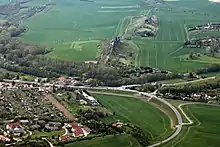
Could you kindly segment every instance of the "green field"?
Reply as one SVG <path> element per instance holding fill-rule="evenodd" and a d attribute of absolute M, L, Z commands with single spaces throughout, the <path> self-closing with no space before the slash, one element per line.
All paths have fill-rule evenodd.
<path fill-rule="evenodd" d="M 220 132 L 219 128 L 220 122 L 220 116 L 219 118 L 220 111 L 220 107 L 216 106 L 200 105 L 187 105 L 183 107 L 184 110 L 191 119 L 195 122 L 193 126 L 185 126 L 179 136 L 168 144 L 164 145 L 164 147 L 214 147 L 218 147 L 220 143 L 219 136 Z"/>
<path fill-rule="evenodd" d="M 148 10 L 152 9 L 152 10 L 149 14 L 158 16 L 159 31 L 155 37 L 149 39 L 137 38 L 130 42 L 131 47 L 133 47 L 137 54 L 133 57 L 134 62 L 131 62 L 136 66 L 150 66 L 166 70 L 170 70 L 176 72 L 183 72 L 192 71 L 196 68 L 206 67 L 214 58 L 210 57 L 202 58 L 196 61 L 187 61 L 181 58 L 183 56 L 187 56 L 190 51 L 204 53 L 206 49 L 191 49 L 182 47 L 183 43 L 190 38 L 194 37 L 213 36 L 219 36 L 220 32 L 205 32 L 201 34 L 189 34 L 186 27 L 189 26 L 204 24 L 211 22 L 220 22 L 220 16 L 218 15 L 220 12 L 219 5 L 215 3 L 212 3 L 207 0 L 190 0 L 170 1 L 160 5 L 155 5 L 156 9 L 153 9 L 150 5 L 141 3 L 141 0 L 123 0 L 119 1 L 99 0 L 92 2 L 79 1 L 63 0 L 65 1 L 51 0 L 57 4 L 47 9 L 47 10 L 24 22 L 29 27 L 29 31 L 21 38 L 24 40 L 29 42 L 42 44 L 55 49 L 48 56 L 65 60 L 82 61 L 93 61 L 100 53 L 98 46 L 101 40 L 119 35 L 121 36 L 125 33 L 127 28 L 132 20 L 132 16 L 144 15 L 148 15 Z M 41 4 L 45 1 L 43 0 L 29 2 L 28 5 L 34 5 Z M 140 7 L 136 7 L 139 3 Z"/>
<path fill-rule="evenodd" d="M 183 43 L 191 37 L 187 30 L 186 26 L 191 25 L 196 25 L 203 24 L 211 22 L 219 22 L 220 18 L 218 14 L 220 13 L 219 5 L 215 3 L 212 3 L 207 0 L 182 0 L 178 1 L 174 1 L 166 2 L 163 5 L 157 6 L 157 10 L 153 14 L 157 16 L 159 20 L 159 30 L 157 36 L 153 38 L 149 39 L 142 39 L 138 38 L 133 41 L 139 46 L 138 58 L 134 59 L 138 65 L 147 66 L 151 66 L 159 68 L 179 72 L 193 71 L 196 68 L 204 67 L 211 63 L 210 60 L 212 61 L 214 59 L 211 57 L 207 58 L 203 58 L 199 61 L 188 61 L 182 60 L 180 56 L 184 55 L 188 55 L 190 51 L 204 53 L 206 49 L 196 49 L 182 48 Z M 220 36 L 220 32 L 209 32 L 202 34 L 209 36 Z"/>
<path fill-rule="evenodd" d="M 34 131 L 32 136 L 30 137 L 35 138 L 47 137 L 58 136 L 63 135 L 65 132 L 63 129 L 59 131 L 45 132 Z"/>
<path fill-rule="evenodd" d="M 98 47 L 100 42 L 99 40 L 94 40 L 90 41 L 80 41 L 64 44 L 59 44 L 55 47 L 51 53 L 50 53 L 46 55 L 53 58 L 69 60 L 80 61 L 85 61 L 85 59 L 89 61 L 91 61 L 95 60 L 95 58 L 99 56 L 99 51 Z"/>
<path fill-rule="evenodd" d="M 125 135 L 111 136 L 106 136 L 103 138 L 97 138 L 90 140 L 88 140 L 77 143 L 66 144 L 65 147 L 74 147 L 72 146 L 77 147 L 140 147 L 139 143 L 132 137 L 124 134 Z"/>
<path fill-rule="evenodd" d="M 23 22 L 28 26 L 29 30 L 23 37 L 22 35 L 22 40 L 33 43 L 37 43 L 42 44 L 56 49 L 49 56 L 53 57 L 67 60 L 82 61 L 94 60 L 99 54 L 97 50 L 97 41 L 103 40 L 107 38 L 113 38 L 124 29 L 120 27 L 122 22 L 122 26 L 126 24 L 127 16 L 132 16 L 140 14 L 142 8 L 138 7 L 139 1 L 127 0 L 123 0 L 119 1 L 115 0 L 110 1 L 108 0 L 96 0 L 93 2 L 65 0 L 60 1 L 58 0 L 50 0 L 56 3 L 56 5 L 50 7 L 45 11 Z M 45 0 L 34 0 L 26 5 L 33 6 L 45 3 Z M 75 48 L 71 48 L 73 42 L 78 42 L 75 44 Z"/>
<path fill-rule="evenodd" d="M 114 121 L 119 120 L 132 123 L 133 124 L 137 125 L 140 127 L 150 135 L 151 136 L 149 136 L 152 141 L 153 142 L 159 140 L 166 137 L 171 134 L 172 130 L 171 131 L 171 126 L 169 118 L 162 112 L 149 103 L 133 98 L 107 95 L 94 94 L 94 97 L 100 101 L 102 105 L 103 105 L 108 109 L 116 113 L 114 114 L 116 115 L 107 118 L 107 121 Z"/>

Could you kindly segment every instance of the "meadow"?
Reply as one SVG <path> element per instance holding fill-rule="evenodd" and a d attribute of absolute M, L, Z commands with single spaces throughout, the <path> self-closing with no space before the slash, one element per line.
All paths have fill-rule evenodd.
<path fill-rule="evenodd" d="M 201 105 L 187 105 L 183 107 L 184 110 L 187 114 L 195 123 L 191 126 L 184 126 L 182 131 L 179 136 L 172 141 L 165 145 L 163 146 L 166 147 L 171 147 L 169 146 L 178 147 L 193 147 L 197 146 L 202 147 L 208 147 L 206 146 L 213 147 L 218 147 L 220 142 L 219 137 L 220 132 L 219 128 L 220 120 L 219 115 L 220 111 L 220 107 L 216 106 L 205 105 L 199 104 Z"/>
<path fill-rule="evenodd" d="M 137 54 L 137 58 L 134 59 L 138 66 L 149 66 L 156 67 L 161 69 L 174 71 L 179 72 L 193 71 L 195 68 L 199 68 L 204 67 L 211 63 L 210 60 L 212 61 L 213 57 L 205 57 L 200 59 L 196 61 L 187 61 L 182 59 L 181 56 L 188 55 L 190 51 L 204 53 L 206 49 L 194 48 L 196 49 L 183 48 L 182 46 L 185 41 L 195 36 L 190 35 L 187 30 L 187 26 L 191 25 L 191 26 L 195 25 L 204 24 L 211 22 L 219 22 L 220 18 L 218 15 L 220 12 L 219 5 L 215 3 L 212 3 L 207 0 L 183 0 L 179 1 L 172 1 L 166 2 L 162 5 L 158 5 L 156 11 L 152 13 L 157 16 L 159 21 L 159 30 L 157 36 L 150 39 L 137 38 L 133 41 L 139 47 L 139 51 Z M 200 34 L 200 36 L 204 35 L 215 36 L 219 36 L 220 34 L 219 32 L 210 32 L 206 33 Z M 220 60 L 216 61 L 214 62 L 219 62 Z"/>
<path fill-rule="evenodd" d="M 99 94 L 93 94 L 95 98 L 99 100 L 102 105 L 108 109 L 113 112 L 115 112 L 115 116 L 110 116 L 105 120 L 108 121 L 115 121 L 120 120 L 125 122 L 134 124 L 138 126 L 148 133 L 151 141 L 154 142 L 163 138 L 165 138 L 169 135 L 170 135 L 172 131 L 170 121 L 168 117 L 162 112 L 151 104 L 134 98 L 116 96 Z"/>
<path fill-rule="evenodd" d="M 65 44 L 59 44 L 55 47 L 54 47 L 53 51 L 46 55 L 49 57 L 60 59 L 70 60 L 77 61 L 85 61 L 85 59 L 89 61 L 95 60 L 99 55 L 99 45 L 100 41 L 98 40 L 93 40 L 89 41 L 78 41 Z"/>
<path fill-rule="evenodd" d="M 65 147 L 73 147 L 71 146 L 78 147 L 109 147 L 140 147 L 139 143 L 132 137 L 128 135 L 124 134 L 122 135 L 112 136 L 108 136 L 97 138 L 90 140 L 83 141 L 76 143 L 74 143 L 66 144 Z"/>

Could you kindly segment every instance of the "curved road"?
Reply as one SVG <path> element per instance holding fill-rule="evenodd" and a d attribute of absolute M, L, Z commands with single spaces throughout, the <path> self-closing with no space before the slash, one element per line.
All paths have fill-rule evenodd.
<path fill-rule="evenodd" d="M 95 87 L 77 86 L 67 86 L 67 87 L 79 89 L 88 89 L 105 90 L 113 90 L 128 91 L 138 93 L 140 93 L 149 97 L 154 98 L 160 101 L 170 107 L 175 114 L 178 120 L 178 124 L 174 133 L 170 136 L 164 140 L 161 141 L 152 145 L 147 146 L 150 147 L 155 147 L 166 143 L 170 141 L 176 137 L 181 131 L 183 123 L 182 122 L 182 118 L 180 114 L 177 109 L 168 102 L 165 100 L 155 96 L 155 91 L 154 93 L 150 93 L 140 92 L 135 90 L 125 89 L 127 88 L 135 86 L 139 86 L 139 84 L 135 85 L 126 85 L 119 87 Z M 16 83 L 28 83 L 25 81 L 17 80 Z M 53 86 L 52 84 L 46 83 L 42 86 Z M 57 87 L 63 87 L 63 85 L 54 85 L 56 88 Z M 6 82 L 11 82 L 14 80 L 3 80 Z M 33 82 L 28 82 L 31 83 L 35 83 Z"/>
<path fill-rule="evenodd" d="M 176 115 L 178 122 L 178 126 L 177 124 L 176 129 L 174 133 L 170 136 L 164 140 L 160 142 L 156 143 L 152 145 L 147 146 L 150 147 L 155 147 L 166 143 L 170 141 L 174 138 L 181 132 L 182 126 L 183 125 L 182 122 L 182 118 L 180 114 L 176 108 L 168 102 L 165 100 L 157 97 L 151 94 L 147 93 L 141 93 L 147 96 L 153 97 L 154 98 L 160 101 L 170 107 L 172 110 Z"/>
<path fill-rule="evenodd" d="M 158 100 L 170 107 L 175 114 L 177 118 L 178 122 L 178 126 L 177 124 L 175 132 L 172 135 L 167 138 L 166 139 L 154 144 L 147 146 L 150 147 L 155 147 L 166 143 L 170 141 L 178 135 L 181 131 L 183 123 L 182 122 L 182 118 L 179 112 L 175 107 L 165 100 L 161 98 L 155 96 L 156 92 L 151 93 L 151 94 L 149 93 L 141 92 L 133 90 L 126 89 L 122 87 L 106 87 L 106 91 L 107 89 L 110 90 L 114 90 L 118 89 L 116 90 L 127 91 L 131 91 L 136 93 L 140 93 L 141 94 Z M 98 87 L 93 87 L 96 89 L 98 89 Z M 104 89 L 102 86 L 100 89 Z"/>
<path fill-rule="evenodd" d="M 95 89 L 114 90 L 129 91 L 133 92 L 140 93 L 143 95 L 147 95 L 146 96 L 154 98 L 160 101 L 170 107 L 175 114 L 177 118 L 178 122 L 178 126 L 177 124 L 175 132 L 172 135 L 167 138 L 166 139 L 154 144 L 147 146 L 150 147 L 155 147 L 166 143 L 170 141 L 176 137 L 181 131 L 183 123 L 182 122 L 182 118 L 179 112 L 175 107 L 165 100 L 161 98 L 154 96 L 155 92 L 151 94 L 150 93 L 140 92 L 139 91 L 126 89 L 127 88 L 130 86 L 122 86 L 120 87 L 89 87 L 89 89 Z M 86 88 L 85 86 L 84 88 Z"/>

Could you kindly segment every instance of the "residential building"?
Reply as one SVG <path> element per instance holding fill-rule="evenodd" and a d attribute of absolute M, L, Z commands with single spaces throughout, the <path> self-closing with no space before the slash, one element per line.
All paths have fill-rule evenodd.
<path fill-rule="evenodd" d="M 4 143 L 12 141 L 9 139 L 9 138 L 2 135 L 0 135 L 0 143 Z"/>
<path fill-rule="evenodd" d="M 50 122 L 46 124 L 45 127 L 46 130 L 51 131 L 59 130 L 62 126 L 63 125 L 59 122 Z"/>
<path fill-rule="evenodd" d="M 63 136 L 59 137 L 59 140 L 62 141 L 66 141 L 70 140 L 70 136 L 64 135 L 66 136 Z"/>
<path fill-rule="evenodd" d="M 12 133 L 17 136 L 21 136 L 20 135 L 25 133 L 25 131 L 24 126 L 23 128 L 20 122 L 11 122 L 6 125 L 6 129 L 11 133 Z"/>
<path fill-rule="evenodd" d="M 90 134 L 90 129 L 88 127 L 84 126 L 81 125 L 76 123 L 77 122 L 74 122 L 70 124 L 67 126 L 73 128 L 71 129 L 73 133 L 73 136 L 75 137 L 88 136 L 86 135 Z"/>

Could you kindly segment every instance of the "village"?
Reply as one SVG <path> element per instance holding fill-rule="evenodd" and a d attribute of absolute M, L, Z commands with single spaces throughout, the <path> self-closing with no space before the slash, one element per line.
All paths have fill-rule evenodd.
<path fill-rule="evenodd" d="M 220 41 L 219 37 L 215 36 L 216 35 L 210 36 L 206 35 L 208 36 L 200 37 L 193 37 L 189 40 L 184 43 L 184 47 L 191 48 L 205 48 L 209 49 L 209 50 L 213 48 L 213 51 L 211 52 L 219 52 L 220 44 L 219 46 Z M 220 24 L 218 23 L 207 23 L 209 24 L 205 24 L 191 27 L 190 25 L 188 28 L 188 30 L 187 30 L 190 35 L 194 35 L 196 36 L 203 33 L 208 32 L 219 32 L 220 30 Z"/>
<path fill-rule="evenodd" d="M 0 127 L 0 143 L 8 146 L 24 142 L 30 139 L 34 140 L 39 139 L 48 143 L 48 144 L 59 145 L 76 142 L 80 140 L 86 140 L 107 135 L 121 133 L 131 133 L 133 129 L 137 130 L 136 126 L 119 120 L 106 122 L 104 118 L 115 114 L 115 113 L 106 109 L 98 99 L 90 94 L 87 88 L 92 88 L 87 82 L 82 83 L 77 77 L 66 77 L 62 76 L 56 79 L 50 80 L 46 78 L 38 78 L 37 76 L 33 82 L 21 80 L 19 76 L 17 76 L 11 80 L 4 79 L 0 84 L 0 107 L 2 111 L 0 113 L 1 118 Z M 181 100 L 210 103 L 215 104 L 216 98 L 208 93 L 200 92 L 189 94 L 176 94 L 167 92 L 163 93 L 160 88 L 167 86 L 156 82 L 152 82 L 151 85 L 156 86 L 159 84 L 159 91 L 156 95 L 161 97 Z M 195 73 L 181 75 L 186 78 L 199 79 L 199 78 Z M 155 69 L 138 69 L 143 72 L 155 72 Z M 147 98 L 146 96 L 140 95 L 141 98 Z M 140 130 L 139 133 L 143 135 Z"/>
<path fill-rule="evenodd" d="M 103 113 L 108 111 L 93 97 L 85 90 L 77 90 L 69 89 L 66 94 L 64 89 L 65 85 L 77 83 L 76 81 L 70 78 L 60 77 L 52 85 L 48 83 L 43 84 L 39 82 L 45 82 L 48 80 L 44 78 L 36 78 L 33 83 L 28 82 L 10 81 L 0 82 L 0 107 L 2 111 L 0 113 L 0 143 L 8 146 L 19 143 L 29 139 L 39 139 L 44 140 L 44 139 L 53 144 L 61 144 L 64 142 L 75 141 L 79 138 L 82 139 L 92 133 L 92 138 L 103 134 L 104 133 L 99 131 L 100 127 L 94 128 L 98 125 L 107 126 L 113 129 L 123 125 L 123 123 L 118 122 L 114 123 L 110 126 L 104 124 L 99 120 L 106 115 L 112 115 L 112 111 L 107 114 Z M 76 114 L 69 114 L 73 116 L 66 115 L 66 111 L 70 111 L 64 103 L 68 101 L 71 105 L 83 108 Z M 67 109 L 60 107 L 52 102 L 54 100 L 49 98 L 52 92 L 57 102 L 60 101 Z M 71 94 L 70 99 L 63 96 L 65 95 L 70 95 Z M 87 110 L 83 109 L 86 105 Z M 97 123 L 95 126 L 92 124 Z"/>

